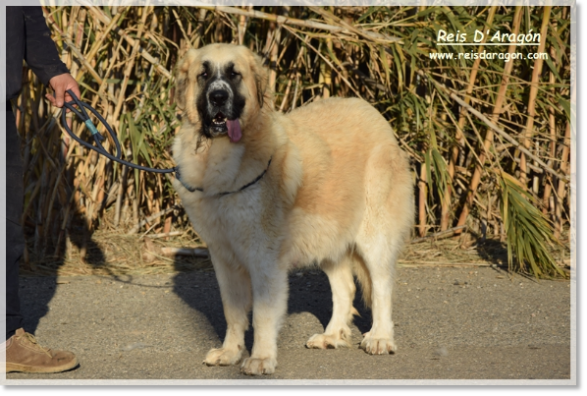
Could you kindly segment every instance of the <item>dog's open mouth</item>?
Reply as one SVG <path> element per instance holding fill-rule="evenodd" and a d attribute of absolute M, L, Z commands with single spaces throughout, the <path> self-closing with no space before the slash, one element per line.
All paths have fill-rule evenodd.
<path fill-rule="evenodd" d="M 227 132 L 230 140 L 234 143 L 239 141 L 242 137 L 242 132 L 239 120 L 237 119 L 233 120 L 229 120 L 222 112 L 218 112 L 213 118 L 211 128 L 218 134 Z"/>
<path fill-rule="evenodd" d="M 225 132 L 227 129 L 227 118 L 222 112 L 218 112 L 212 120 L 214 127 L 219 129 L 222 128 Z"/>

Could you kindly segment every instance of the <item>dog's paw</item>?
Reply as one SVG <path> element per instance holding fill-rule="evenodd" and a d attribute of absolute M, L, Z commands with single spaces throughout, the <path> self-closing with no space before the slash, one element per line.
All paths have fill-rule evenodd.
<path fill-rule="evenodd" d="M 276 359 L 272 358 L 268 358 L 262 359 L 249 357 L 244 360 L 241 366 L 241 372 L 248 375 L 254 375 L 273 374 L 277 365 Z"/>
<path fill-rule="evenodd" d="M 209 366 L 225 366 L 237 364 L 240 360 L 242 355 L 242 350 L 236 350 L 224 348 L 217 349 L 211 349 L 207 354 L 204 363 Z"/>
<path fill-rule="evenodd" d="M 371 337 L 370 333 L 366 333 L 365 336 L 360 345 L 360 348 L 364 350 L 367 353 L 372 355 L 393 354 L 397 351 L 397 347 L 395 343 L 392 338 L 381 338 Z"/>
<path fill-rule="evenodd" d="M 307 348 L 316 349 L 336 349 L 340 347 L 350 347 L 348 340 L 347 342 L 348 335 L 341 331 L 339 335 L 314 334 L 307 342 L 306 345 Z"/>

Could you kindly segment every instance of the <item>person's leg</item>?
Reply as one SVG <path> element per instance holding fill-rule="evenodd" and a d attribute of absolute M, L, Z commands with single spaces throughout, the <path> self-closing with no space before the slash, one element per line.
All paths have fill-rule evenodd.
<path fill-rule="evenodd" d="M 6 327 L 5 339 L 10 338 L 16 330 L 22 327 L 22 317 L 20 312 L 19 289 L 19 260 L 23 253 L 25 245 L 21 221 L 23 206 L 23 164 L 20 152 L 20 138 L 16 129 L 15 118 L 10 107 L 10 103 L 7 101 L 6 126 L 6 214 L 7 219 L 6 224 Z"/>
<path fill-rule="evenodd" d="M 19 288 L 19 260 L 24 251 L 25 243 L 21 221 L 23 206 L 23 163 L 20 153 L 20 138 L 17 132 L 14 116 L 8 104 L 7 108 L 6 165 L 6 225 L 7 234 L 6 271 L 7 294 L 6 311 L 6 342 L 0 343 L 0 359 L 5 360 L 0 363 L 0 372 L 56 373 L 71 369 L 79 365 L 74 353 L 46 348 L 38 344 L 34 336 L 24 331 L 23 327 L 23 321 L 20 311 Z"/>

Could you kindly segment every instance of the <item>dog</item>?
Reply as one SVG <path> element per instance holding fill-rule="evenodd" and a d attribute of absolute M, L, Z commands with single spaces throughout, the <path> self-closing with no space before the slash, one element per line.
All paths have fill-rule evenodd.
<path fill-rule="evenodd" d="M 327 274 L 333 294 L 333 315 L 323 334 L 315 334 L 306 343 L 306 347 L 323 349 L 349 346 L 351 331 L 349 326 L 356 311 L 353 304 L 356 289 L 354 275 L 358 279 L 365 303 L 371 307 L 373 320 L 371 330 L 365 334 L 360 347 L 369 354 L 390 354 L 396 351 L 392 318 L 392 292 L 395 263 L 414 222 L 414 192 L 408 157 L 400 148 L 389 124 L 373 106 L 358 98 L 337 98 L 321 99 L 285 114 L 275 111 L 267 73 L 260 58 L 246 47 L 229 44 L 211 44 L 198 49 L 190 49 L 177 64 L 175 96 L 177 106 L 183 111 L 182 124 L 173 144 L 173 157 L 179 172 L 173 184 L 196 231 L 207 244 L 220 289 L 228 329 L 222 347 L 208 351 L 204 361 L 208 365 L 234 365 L 242 361 L 241 372 L 251 375 L 272 374 L 277 366 L 277 339 L 279 328 L 287 312 L 288 269 L 315 263 Z M 249 357 L 243 360 L 244 334 L 249 327 L 248 312 L 253 309 L 254 344 Z"/>

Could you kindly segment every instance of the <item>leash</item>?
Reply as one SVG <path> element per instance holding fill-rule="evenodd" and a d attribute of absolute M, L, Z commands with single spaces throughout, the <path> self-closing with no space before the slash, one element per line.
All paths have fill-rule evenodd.
<path fill-rule="evenodd" d="M 62 124 L 67 133 L 76 141 L 83 146 L 92 150 L 114 161 L 129 167 L 143 171 L 163 174 L 166 173 L 175 173 L 176 177 L 185 188 L 192 193 L 196 191 L 204 192 L 203 188 L 190 186 L 181 179 L 179 166 L 166 169 L 159 169 L 142 166 L 122 159 L 122 152 L 119 140 L 109 124 L 92 106 L 80 100 L 71 90 L 67 90 L 73 100 L 69 102 L 64 102 L 64 107 L 68 109 L 78 116 L 85 124 L 90 131 L 96 145 L 91 144 L 75 135 L 66 123 L 66 110 L 62 109 L 61 116 Z M 113 155 L 104 148 L 101 142 L 106 138 L 100 134 L 85 109 L 90 110 L 105 127 L 113 140 L 116 148 L 116 155 Z M 268 162 L 267 168 L 253 181 L 243 186 L 237 190 L 217 193 L 216 196 L 222 196 L 240 192 L 249 187 L 257 183 L 266 173 L 272 161 L 272 156 Z M 78 105 L 79 110 L 73 106 Z"/>
<path fill-rule="evenodd" d="M 87 128 L 89 129 L 96 144 L 96 146 L 89 143 L 76 136 L 66 123 L 66 112 L 64 108 L 61 113 L 62 124 L 67 133 L 80 144 L 85 147 L 95 151 L 104 156 L 112 160 L 132 168 L 144 171 L 156 173 L 178 173 L 178 167 L 163 169 L 159 169 L 151 168 L 132 163 L 122 159 L 122 153 L 120 143 L 115 133 L 107 122 L 93 107 L 86 103 L 79 100 L 75 94 L 71 90 L 67 90 L 73 99 L 73 101 L 64 103 L 64 106 L 75 114 L 85 123 Z M 116 155 L 112 155 L 103 147 L 101 142 L 106 138 L 100 134 L 88 115 L 85 108 L 92 112 L 105 127 L 113 140 L 116 148 Z M 80 111 L 74 107 L 74 104 L 78 106 Z"/>

